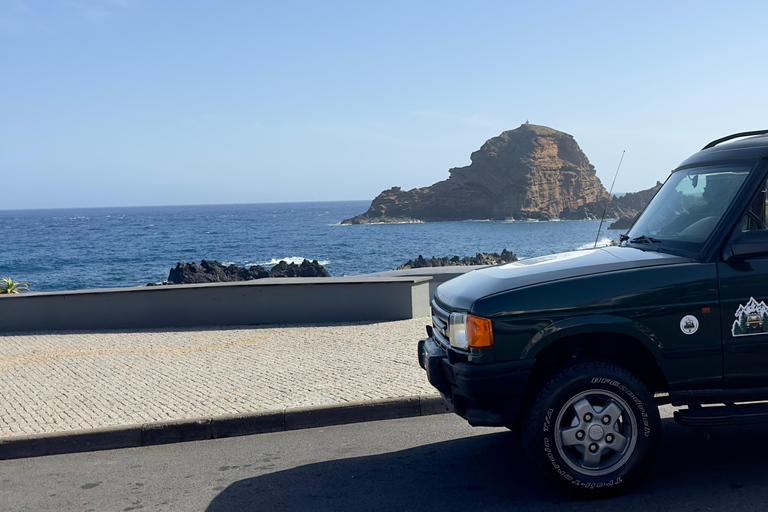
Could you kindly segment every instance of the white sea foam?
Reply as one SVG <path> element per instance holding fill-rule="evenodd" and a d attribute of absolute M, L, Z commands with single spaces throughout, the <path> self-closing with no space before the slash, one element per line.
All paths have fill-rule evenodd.
<path fill-rule="evenodd" d="M 610 246 L 613 241 L 612 239 L 607 237 L 602 237 L 597 243 L 596 247 L 605 247 Z M 591 241 L 590 243 L 584 244 L 578 247 L 577 250 L 590 249 L 595 248 L 595 243 Z"/>
<path fill-rule="evenodd" d="M 244 266 L 249 267 L 255 265 L 260 265 L 264 267 L 271 267 L 279 263 L 280 261 L 284 261 L 289 264 L 293 263 L 299 265 L 306 259 L 312 262 L 313 258 L 295 257 L 288 257 L 282 258 L 272 259 L 266 262 L 248 263 Z M 321 260 L 317 262 L 321 265 L 326 265 L 331 262 L 327 260 Z"/>
<path fill-rule="evenodd" d="M 362 225 L 382 225 L 403 224 L 417 224 L 424 223 L 423 221 L 419 220 L 407 220 L 409 221 L 389 222 L 373 222 Z"/>
<path fill-rule="evenodd" d="M 332 224 L 327 224 L 327 226 L 355 226 L 364 225 L 368 226 L 379 225 L 407 224 L 423 224 L 425 221 L 417 220 L 408 220 L 410 221 L 390 222 L 373 222 L 362 224 L 342 224 L 341 222 Z"/>

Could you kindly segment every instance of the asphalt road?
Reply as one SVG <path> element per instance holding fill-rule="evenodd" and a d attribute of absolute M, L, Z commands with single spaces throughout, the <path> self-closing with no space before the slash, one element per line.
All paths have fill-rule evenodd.
<path fill-rule="evenodd" d="M 14 460 L 0 462 L 0 511 L 88 510 L 99 511 L 162 510 L 266 510 L 400 511 L 569 510 L 673 511 L 744 510 L 765 511 L 768 507 L 768 443 L 762 442 L 768 427 L 717 428 L 705 433 L 682 428 L 665 418 L 663 447 L 650 476 L 629 495 L 599 502 L 573 502 L 558 497 L 525 465 L 516 435 L 503 429 L 472 428 L 455 415 L 439 415 L 180 444 Z"/>

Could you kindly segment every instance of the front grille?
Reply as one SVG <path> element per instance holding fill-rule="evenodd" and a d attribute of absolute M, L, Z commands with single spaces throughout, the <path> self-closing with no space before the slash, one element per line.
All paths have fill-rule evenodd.
<path fill-rule="evenodd" d="M 442 345 L 447 348 L 450 346 L 448 329 L 449 325 L 449 313 L 438 306 L 434 300 L 432 300 L 431 305 L 432 314 L 433 332 L 435 340 Z"/>

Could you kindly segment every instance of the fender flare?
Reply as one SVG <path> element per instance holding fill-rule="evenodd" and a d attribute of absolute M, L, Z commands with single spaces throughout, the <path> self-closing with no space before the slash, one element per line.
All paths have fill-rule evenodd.
<path fill-rule="evenodd" d="M 534 358 L 544 349 L 562 339 L 577 335 L 600 333 L 610 334 L 612 333 L 625 335 L 637 340 L 648 349 L 658 364 L 664 359 L 662 352 L 662 344 L 652 331 L 642 324 L 628 318 L 616 315 L 586 315 L 553 322 L 537 332 L 524 348 L 521 354 L 521 358 Z"/>

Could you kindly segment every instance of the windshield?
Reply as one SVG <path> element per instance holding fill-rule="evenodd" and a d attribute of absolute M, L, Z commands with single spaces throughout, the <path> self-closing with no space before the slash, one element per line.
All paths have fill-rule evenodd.
<path fill-rule="evenodd" d="M 732 165 L 710 166 L 679 171 L 672 174 L 627 234 L 629 238 L 628 244 L 646 249 L 663 251 L 669 249 L 695 253 L 699 252 L 730 205 L 751 170 L 751 165 Z"/>

